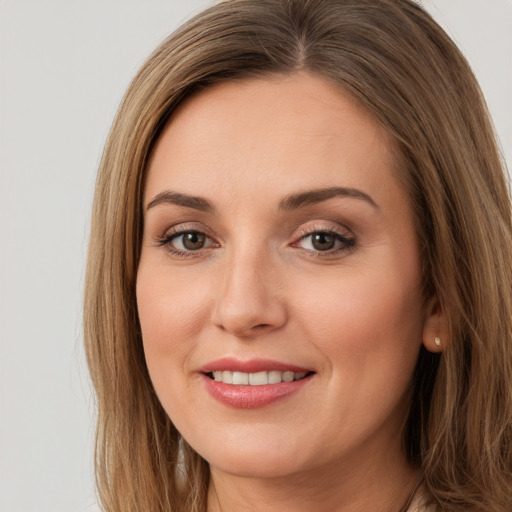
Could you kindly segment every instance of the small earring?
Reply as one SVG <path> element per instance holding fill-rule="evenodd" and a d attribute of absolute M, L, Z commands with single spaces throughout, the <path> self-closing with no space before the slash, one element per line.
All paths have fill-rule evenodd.
<path fill-rule="evenodd" d="M 435 345 L 439 347 L 440 345 L 441 347 L 441 342 L 440 338 L 436 336 L 434 339 L 434 341 Z"/>

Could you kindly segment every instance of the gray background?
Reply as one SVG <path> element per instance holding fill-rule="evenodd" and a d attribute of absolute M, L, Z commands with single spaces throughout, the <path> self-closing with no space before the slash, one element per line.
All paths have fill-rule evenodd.
<path fill-rule="evenodd" d="M 96 509 L 91 464 L 94 405 L 84 361 L 81 327 L 82 291 L 89 217 L 95 173 L 109 126 L 127 84 L 150 51 L 180 22 L 211 2 L 203 0 L 0 0 L 0 405 L 0 512 L 79 512 Z M 512 159 L 512 0 L 424 0 L 424 4 L 458 42 L 472 64 L 486 95 L 509 166 Z"/>

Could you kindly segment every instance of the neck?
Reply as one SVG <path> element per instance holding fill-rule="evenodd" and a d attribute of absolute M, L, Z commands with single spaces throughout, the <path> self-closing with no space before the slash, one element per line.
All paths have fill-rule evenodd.
<path fill-rule="evenodd" d="M 346 460 L 343 464 L 333 464 L 294 474 L 275 478 L 254 478 L 227 473 L 211 467 L 211 478 L 208 496 L 208 512 L 224 512 L 234 510 L 241 512 L 251 511 L 274 512 L 285 510 L 295 510 L 303 512 L 322 510 L 330 510 L 338 512 L 398 512 L 407 501 L 414 489 L 418 478 L 418 470 L 410 466 L 404 457 L 382 457 L 375 454 L 363 463 Z"/>

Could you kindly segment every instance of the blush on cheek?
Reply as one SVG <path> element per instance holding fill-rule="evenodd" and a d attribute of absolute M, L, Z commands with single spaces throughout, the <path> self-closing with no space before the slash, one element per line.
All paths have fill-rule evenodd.
<path fill-rule="evenodd" d="M 173 345 L 178 343 L 176 337 L 183 339 L 194 339 L 201 330 L 207 318 L 204 313 L 206 296 L 202 288 L 191 283 L 184 283 L 177 281 L 175 275 L 166 276 L 165 269 L 161 272 L 152 272 L 141 269 L 137 284 L 137 301 L 140 323 L 146 343 L 158 343 L 171 350 L 177 350 Z"/>
<path fill-rule="evenodd" d="M 421 308 L 421 300 L 420 289 L 417 283 L 404 283 L 400 276 L 396 275 L 376 282 L 375 277 L 367 282 L 360 276 L 356 279 L 348 278 L 334 289 L 324 288 L 324 293 L 304 302 L 299 316 L 308 320 L 306 327 L 310 331 L 311 340 L 321 340 L 322 348 L 331 351 L 344 360 L 361 359 L 360 363 L 366 361 L 370 364 L 388 364 L 388 358 L 394 358 L 398 363 L 415 355 L 419 347 L 417 341 L 421 339 L 421 318 L 410 314 L 411 308 Z"/>

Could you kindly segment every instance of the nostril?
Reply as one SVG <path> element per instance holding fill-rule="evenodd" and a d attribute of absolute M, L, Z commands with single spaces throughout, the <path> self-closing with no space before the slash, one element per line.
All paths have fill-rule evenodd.
<path fill-rule="evenodd" d="M 243 296 L 240 290 L 232 289 L 227 293 L 219 294 L 216 303 L 212 309 L 211 322 L 223 331 L 239 337 L 250 338 L 268 331 L 282 327 L 286 323 L 287 317 L 284 303 L 275 298 L 270 299 L 260 294 L 247 290 L 243 290 Z"/>

